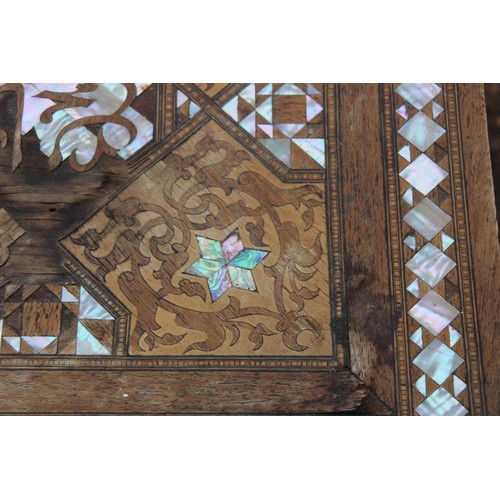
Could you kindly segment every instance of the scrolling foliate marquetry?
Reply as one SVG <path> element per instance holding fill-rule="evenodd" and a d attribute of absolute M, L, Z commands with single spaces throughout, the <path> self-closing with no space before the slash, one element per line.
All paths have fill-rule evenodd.
<path fill-rule="evenodd" d="M 70 256 L 110 290 L 131 312 L 129 355 L 236 355 L 332 356 L 333 344 L 330 322 L 330 291 L 325 194 L 324 185 L 303 183 L 287 184 L 270 174 L 265 166 L 216 123 L 210 121 L 164 159 L 143 173 L 81 227 L 61 242 Z M 216 244 L 227 244 L 228 238 L 236 233 L 239 237 L 220 256 Z M 225 282 L 225 292 L 214 298 L 210 280 L 215 288 Z M 196 274 L 192 267 L 201 257 L 203 270 Z M 247 249 L 257 252 L 250 256 Z"/>
<path fill-rule="evenodd" d="M 93 168 L 104 154 L 121 157 L 126 160 L 153 139 L 153 124 L 132 106 L 138 98 L 151 84 L 85 83 L 52 84 L 38 83 L 27 83 L 22 85 L 23 112 L 21 132 L 24 136 L 34 129 L 40 142 L 40 149 L 48 158 L 48 164 L 51 170 L 57 169 L 67 157 L 71 168 L 79 172 L 84 172 Z"/>
<path fill-rule="evenodd" d="M 470 253 L 467 214 L 465 200 L 456 91 L 455 85 L 419 84 L 403 84 L 395 86 L 384 85 L 382 89 L 387 145 L 388 206 L 392 254 L 393 290 L 399 309 L 395 312 L 399 318 L 396 334 L 400 411 L 404 414 L 433 415 L 450 415 L 481 414 L 483 410 L 481 387 L 481 368 L 478 356 L 476 315 L 469 257 Z"/>

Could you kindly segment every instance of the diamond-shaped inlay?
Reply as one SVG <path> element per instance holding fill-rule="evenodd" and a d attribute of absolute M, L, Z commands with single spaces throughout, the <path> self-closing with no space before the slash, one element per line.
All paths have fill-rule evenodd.
<path fill-rule="evenodd" d="M 196 236 L 202 257 L 183 272 L 190 275 L 206 278 L 211 295 L 214 302 L 232 287 L 250 291 L 257 290 L 251 271 L 270 253 L 265 251 L 244 248 L 238 230 L 234 230 L 226 239 L 221 242 L 207 238 Z"/>
<path fill-rule="evenodd" d="M 415 115 L 398 130 L 398 133 L 421 151 L 424 152 L 445 133 L 445 130 L 422 112 L 419 112 Z"/>
<path fill-rule="evenodd" d="M 410 338 L 412 341 L 413 342 L 421 348 L 423 348 L 423 334 L 422 329 L 420 326 L 410 337 Z"/>
<path fill-rule="evenodd" d="M 432 287 L 435 287 L 457 264 L 429 242 L 427 243 L 411 260 L 406 263 L 406 267 L 412 271 L 416 275 Z"/>
<path fill-rule="evenodd" d="M 421 154 L 409 165 L 400 173 L 400 176 L 406 180 L 411 185 L 417 189 L 423 194 L 426 195 L 448 176 L 448 173 L 433 161 L 426 154 Z"/>
<path fill-rule="evenodd" d="M 451 349 L 438 339 L 433 339 L 431 343 L 414 359 L 413 363 L 436 382 L 441 385 L 456 369 L 464 363 L 464 360 Z"/>
<path fill-rule="evenodd" d="M 410 309 L 409 314 L 436 337 L 460 312 L 433 290 L 430 290 L 417 304 Z"/>
<path fill-rule="evenodd" d="M 424 198 L 421 202 L 405 215 L 403 220 L 428 240 L 430 240 L 452 220 L 451 216 L 444 211 L 427 198 Z"/>
<path fill-rule="evenodd" d="M 415 236 L 409 235 L 404 240 L 404 242 L 410 249 L 415 250 L 416 250 L 416 240 Z"/>
<path fill-rule="evenodd" d="M 415 384 L 415 386 L 420 393 L 425 397 L 426 395 L 426 378 L 425 374 L 419 378 Z"/>
<path fill-rule="evenodd" d="M 403 83 L 396 88 L 396 92 L 408 102 L 413 105 L 416 109 L 420 110 L 439 94 L 442 89 L 434 83 Z"/>
<path fill-rule="evenodd" d="M 467 414 L 468 410 L 447 391 L 444 388 L 440 387 L 435 391 L 416 408 L 417 413 L 422 416 L 462 416 Z"/>
<path fill-rule="evenodd" d="M 457 396 L 463 392 L 467 386 L 466 385 L 460 378 L 455 375 L 454 374 L 453 379 L 454 395 Z"/>
<path fill-rule="evenodd" d="M 419 292 L 419 284 L 418 279 L 417 277 L 411 284 L 407 286 L 407 291 L 417 298 L 419 298 L 420 297 Z"/>
<path fill-rule="evenodd" d="M 410 162 L 411 160 L 411 151 L 409 143 L 400 149 L 398 153 L 401 156 L 405 159 Z"/>
<path fill-rule="evenodd" d="M 451 347 L 453 347 L 462 337 L 460 333 L 455 329 L 451 326 L 449 326 L 450 346 Z"/>

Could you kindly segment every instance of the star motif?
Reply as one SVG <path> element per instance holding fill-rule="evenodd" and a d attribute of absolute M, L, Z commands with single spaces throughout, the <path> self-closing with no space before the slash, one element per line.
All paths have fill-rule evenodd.
<path fill-rule="evenodd" d="M 223 242 L 196 236 L 202 257 L 184 272 L 186 274 L 206 278 L 211 295 L 214 302 L 232 287 L 244 290 L 253 291 L 257 290 L 251 271 L 267 256 L 269 252 L 244 248 L 238 230 L 234 230 Z"/>

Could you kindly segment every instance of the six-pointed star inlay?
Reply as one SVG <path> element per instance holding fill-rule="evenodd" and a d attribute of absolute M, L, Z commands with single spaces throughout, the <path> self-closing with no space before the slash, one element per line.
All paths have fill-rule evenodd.
<path fill-rule="evenodd" d="M 212 300 L 215 301 L 232 287 L 250 291 L 256 291 L 256 285 L 251 271 L 267 256 L 269 252 L 253 249 L 244 248 L 238 230 L 235 230 L 222 242 L 198 236 L 197 239 L 202 257 L 183 273 L 187 274 L 207 278 Z"/>

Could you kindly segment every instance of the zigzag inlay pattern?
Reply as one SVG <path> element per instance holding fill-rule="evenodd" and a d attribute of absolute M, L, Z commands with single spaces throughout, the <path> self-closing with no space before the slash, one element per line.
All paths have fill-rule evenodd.
<path fill-rule="evenodd" d="M 459 292 L 458 261 L 455 241 L 448 147 L 443 90 L 438 84 L 401 84 L 395 88 L 394 102 L 397 133 L 397 159 L 399 175 L 399 187 L 403 229 L 404 282 L 406 287 L 407 321 L 409 332 L 410 377 L 412 382 L 413 411 L 419 415 L 466 415 L 470 409 L 466 382 L 467 378 L 462 327 L 462 306 Z"/>

